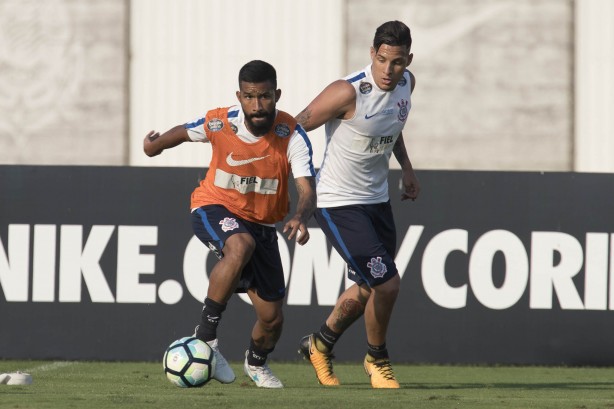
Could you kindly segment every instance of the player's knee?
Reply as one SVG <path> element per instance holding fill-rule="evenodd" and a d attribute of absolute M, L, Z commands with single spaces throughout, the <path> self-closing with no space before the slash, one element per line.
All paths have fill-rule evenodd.
<path fill-rule="evenodd" d="M 246 233 L 239 233 L 230 237 L 226 242 L 224 249 L 224 256 L 234 258 L 245 260 L 249 260 L 251 257 L 256 247 L 256 243 L 254 239 L 250 234 Z"/>
<path fill-rule="evenodd" d="M 379 294 L 388 298 L 396 298 L 400 290 L 400 282 L 401 284 L 400 275 L 396 274 L 385 282 L 373 288 Z"/>
<path fill-rule="evenodd" d="M 269 333 L 276 333 L 280 332 L 283 326 L 284 318 L 282 313 L 277 314 L 265 317 L 261 317 L 260 320 L 261 325 L 264 330 Z"/>

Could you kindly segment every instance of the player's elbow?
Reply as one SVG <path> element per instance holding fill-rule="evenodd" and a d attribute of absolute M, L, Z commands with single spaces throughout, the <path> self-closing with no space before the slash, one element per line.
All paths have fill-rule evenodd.
<path fill-rule="evenodd" d="M 159 155 L 161 152 L 161 150 L 156 150 L 154 149 L 150 146 L 145 146 L 144 149 L 144 153 L 149 157 L 153 157 Z"/>

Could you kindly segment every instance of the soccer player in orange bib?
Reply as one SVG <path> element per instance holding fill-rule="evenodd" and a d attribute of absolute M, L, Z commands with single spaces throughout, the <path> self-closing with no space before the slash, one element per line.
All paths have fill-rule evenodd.
<path fill-rule="evenodd" d="M 288 186 L 289 173 L 293 174 L 298 194 L 298 201 L 294 215 L 284 224 L 283 232 L 302 246 L 310 239 L 307 224 L 315 208 L 315 172 L 312 161 L 312 148 L 306 133 L 292 116 L 275 108 L 282 92 L 277 87 L 275 68 L 263 61 L 255 60 L 244 65 L 239 72 L 239 90 L 236 95 L 240 105 L 214 109 L 192 122 L 176 126 L 164 133 L 149 131 L 144 140 L 144 151 L 149 157 L 185 142 L 206 142 L 212 145 L 212 157 L 206 177 L 192 193 L 191 202 L 193 230 L 196 236 L 217 254 L 219 260 L 210 273 L 208 292 L 195 336 L 209 344 L 215 352 L 217 362 L 213 378 L 224 384 L 235 381 L 235 374 L 219 351 L 217 328 L 228 301 L 234 292 L 246 292 L 251 300 L 257 315 L 243 367 L 245 374 L 260 388 L 282 388 L 283 384 L 273 373 L 266 363 L 280 336 L 283 322 L 282 305 L 285 294 L 285 284 L 275 225 L 284 219 L 290 208 Z"/>

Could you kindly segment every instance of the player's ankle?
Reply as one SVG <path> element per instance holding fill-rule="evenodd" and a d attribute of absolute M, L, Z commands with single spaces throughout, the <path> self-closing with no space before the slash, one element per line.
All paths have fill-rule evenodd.
<path fill-rule="evenodd" d="M 315 346 L 318 351 L 326 354 L 330 353 L 330 349 L 325 345 L 319 337 L 315 336 Z"/>
<path fill-rule="evenodd" d="M 389 357 L 387 347 L 385 342 L 380 345 L 375 345 L 368 343 L 367 356 L 373 358 L 369 362 L 388 359 Z"/>

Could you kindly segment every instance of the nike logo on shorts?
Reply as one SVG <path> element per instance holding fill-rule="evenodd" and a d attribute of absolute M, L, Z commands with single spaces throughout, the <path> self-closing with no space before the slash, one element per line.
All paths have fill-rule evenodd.
<path fill-rule="evenodd" d="M 367 120 L 377 115 L 379 113 L 376 113 L 372 115 L 365 114 L 365 119 Z"/>
<path fill-rule="evenodd" d="M 226 163 L 231 166 L 240 166 L 244 165 L 260 160 L 264 159 L 270 155 L 267 155 L 263 157 L 259 157 L 251 158 L 243 160 L 236 160 L 232 158 L 233 151 L 229 153 L 226 159 Z"/>

